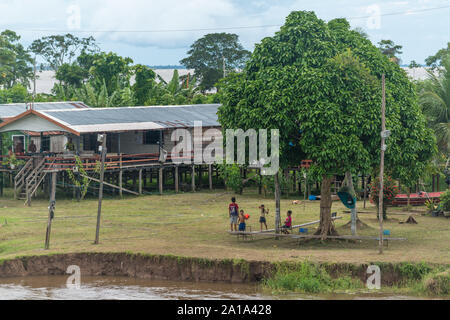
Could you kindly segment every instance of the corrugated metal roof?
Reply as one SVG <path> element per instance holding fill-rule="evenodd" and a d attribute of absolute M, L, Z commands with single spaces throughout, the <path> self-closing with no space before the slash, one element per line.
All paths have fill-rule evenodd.
<path fill-rule="evenodd" d="M 84 109 L 89 107 L 82 102 L 40 102 L 38 103 L 34 103 L 34 109 L 38 111 L 60 110 L 75 109 Z M 12 104 L 0 104 L 0 119 L 9 118 L 14 117 L 26 111 L 27 109 L 27 103 L 14 103 Z"/>
<path fill-rule="evenodd" d="M 49 111 L 41 111 L 41 113 L 76 130 L 85 127 L 82 131 L 86 131 L 88 127 L 96 127 L 96 131 L 101 131 L 103 125 L 107 131 L 113 131 L 112 128 L 117 127 L 117 130 L 125 130 L 141 129 L 143 123 L 149 124 L 153 123 L 155 128 L 193 127 L 195 121 L 201 121 L 203 126 L 220 126 L 217 116 L 217 111 L 220 104 L 211 104 L 207 105 L 162 106 L 136 107 L 96 108 L 73 110 Z"/>

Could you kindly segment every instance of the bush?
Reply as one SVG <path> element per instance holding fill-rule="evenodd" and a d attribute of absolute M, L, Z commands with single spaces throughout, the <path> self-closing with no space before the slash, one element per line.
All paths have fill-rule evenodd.
<path fill-rule="evenodd" d="M 274 276 L 264 281 L 265 286 L 271 289 L 281 291 L 289 291 L 310 293 L 333 292 L 340 290 L 345 290 L 362 288 L 362 284 L 360 280 L 353 279 L 349 276 L 344 276 L 334 279 L 329 274 L 323 267 L 309 262 L 304 262 L 294 265 L 279 265 Z"/>
<path fill-rule="evenodd" d="M 383 218 L 385 219 L 387 218 L 386 214 L 387 206 L 392 202 L 399 192 L 398 188 L 395 184 L 392 178 L 386 175 L 383 180 Z M 370 185 L 370 201 L 375 204 L 378 209 L 379 201 L 379 197 L 380 177 L 375 178 Z M 377 213 L 378 215 L 378 210 Z"/>
<path fill-rule="evenodd" d="M 446 295 L 450 294 L 450 270 L 446 270 L 446 271 L 439 273 L 435 274 L 431 274 L 426 277 L 423 282 L 424 288 L 425 289 L 427 293 L 435 295 Z"/>
<path fill-rule="evenodd" d="M 444 211 L 450 211 L 450 189 L 447 190 L 447 191 L 443 193 L 440 197 L 440 203 Z"/>

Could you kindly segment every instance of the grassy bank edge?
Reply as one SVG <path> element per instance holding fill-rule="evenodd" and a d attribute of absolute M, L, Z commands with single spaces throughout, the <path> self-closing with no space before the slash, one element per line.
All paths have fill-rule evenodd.
<path fill-rule="evenodd" d="M 259 282 L 264 290 L 278 294 L 294 292 L 318 294 L 325 293 L 363 293 L 404 294 L 417 296 L 438 297 L 450 298 L 450 264 L 431 264 L 424 262 L 398 262 L 394 263 L 380 262 L 374 262 L 366 264 L 340 263 L 325 262 L 323 263 L 304 260 L 296 262 L 288 261 L 275 262 L 246 260 L 242 259 L 212 259 L 171 255 L 166 255 L 132 252 L 75 252 L 73 253 L 45 253 L 38 255 L 25 255 L 0 259 L 0 267 L 7 261 L 20 260 L 25 263 L 31 259 L 38 257 L 64 256 L 70 254 L 94 255 L 99 254 L 126 255 L 131 259 L 141 257 L 156 263 L 163 261 L 175 261 L 179 265 L 195 265 L 200 268 L 217 268 L 221 266 L 232 268 L 238 271 L 247 282 Z M 370 290 L 366 288 L 366 280 L 369 275 L 366 268 L 370 265 L 375 265 L 380 268 L 382 283 L 381 290 Z M 255 276 L 255 267 L 259 268 L 259 275 Z"/>

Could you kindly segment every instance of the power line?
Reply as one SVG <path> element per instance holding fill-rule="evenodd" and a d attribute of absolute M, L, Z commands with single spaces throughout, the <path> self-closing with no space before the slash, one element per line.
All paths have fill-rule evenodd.
<path fill-rule="evenodd" d="M 277 27 L 283 26 L 279 24 L 275 24 L 271 25 L 245 26 L 224 27 L 206 28 L 180 29 L 167 29 L 145 30 L 69 30 L 47 29 L 15 29 L 19 31 L 30 32 L 53 32 L 76 33 L 160 33 L 183 32 L 188 32 L 211 31 L 229 30 L 250 29 L 268 28 Z M 421 9 L 387 13 L 378 15 L 379 17 L 419 13 L 450 8 L 450 5 L 446 6 L 437 7 Z M 350 20 L 365 19 L 373 17 L 373 15 L 366 15 L 368 16 L 349 17 L 346 19 Z"/>

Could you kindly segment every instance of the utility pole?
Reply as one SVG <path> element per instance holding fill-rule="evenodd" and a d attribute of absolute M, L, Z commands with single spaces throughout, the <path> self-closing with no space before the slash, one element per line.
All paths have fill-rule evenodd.
<path fill-rule="evenodd" d="M 103 194 L 104 171 L 104 167 L 106 154 L 107 150 L 106 149 L 106 134 L 100 134 L 102 135 L 98 135 L 98 142 L 101 142 L 101 147 L 99 148 L 101 152 L 101 158 L 100 179 L 99 194 L 98 207 L 97 222 L 96 231 L 96 235 L 94 244 L 98 244 L 99 242 L 99 234 L 100 226 L 101 214 L 101 210 Z"/>
<path fill-rule="evenodd" d="M 36 57 L 35 55 L 33 62 L 34 69 L 33 84 L 33 90 L 32 103 L 32 107 L 30 108 L 34 109 L 34 104 L 36 96 L 36 72 L 37 74 L 36 65 Z"/>
<path fill-rule="evenodd" d="M 226 75 L 226 69 L 225 58 L 223 55 L 222 59 L 223 57 L 223 76 L 225 79 Z"/>
<path fill-rule="evenodd" d="M 385 122 L 385 74 L 382 74 L 382 96 L 381 119 L 381 123 L 382 127 L 381 136 L 381 150 L 380 173 L 380 177 L 379 200 L 379 206 L 378 210 L 380 231 L 379 229 L 379 254 L 383 254 L 383 232 L 384 234 L 383 227 L 383 199 L 384 193 L 383 189 L 384 185 L 384 155 L 387 147 L 385 143 L 386 138 L 389 137 L 390 132 L 386 131 Z"/>
<path fill-rule="evenodd" d="M 50 241 L 51 227 L 52 221 L 54 217 L 55 204 L 56 192 L 56 186 L 57 172 L 52 172 L 51 181 L 52 181 L 51 186 L 51 191 L 49 209 L 48 223 L 47 226 L 45 244 L 45 249 L 47 250 L 49 249 Z"/>

